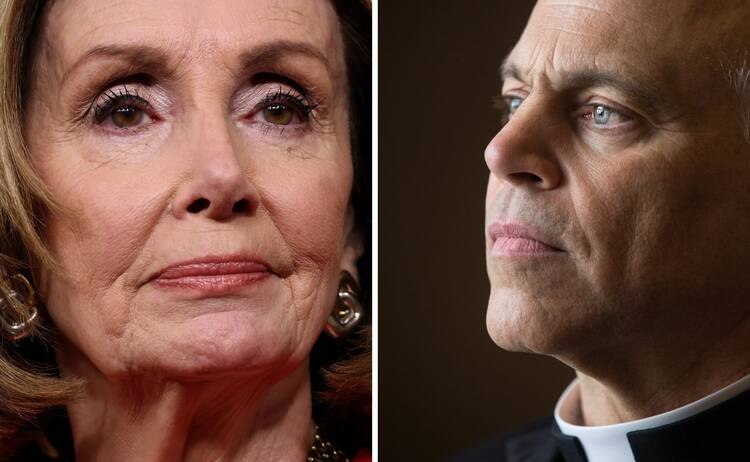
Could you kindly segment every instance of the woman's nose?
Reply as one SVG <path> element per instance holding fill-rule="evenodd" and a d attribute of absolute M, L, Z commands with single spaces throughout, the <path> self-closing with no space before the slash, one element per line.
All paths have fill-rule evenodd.
<path fill-rule="evenodd" d="M 231 139 L 229 128 L 223 123 L 204 123 L 200 132 L 188 145 L 190 168 L 185 176 L 186 180 L 180 185 L 172 204 L 173 215 L 178 218 L 201 215 L 214 220 L 226 220 L 238 215 L 250 215 L 254 213 L 259 203 L 258 193 L 243 165 L 243 160 L 246 164 L 250 159 L 242 159 L 242 153 L 237 150 Z"/>
<path fill-rule="evenodd" d="M 563 175 L 553 141 L 555 122 L 544 116 L 545 111 L 542 103 L 535 104 L 528 100 L 522 104 L 504 127 L 498 132 L 485 149 L 485 161 L 492 174 L 516 187 L 540 191 L 556 189 L 561 183 Z"/>

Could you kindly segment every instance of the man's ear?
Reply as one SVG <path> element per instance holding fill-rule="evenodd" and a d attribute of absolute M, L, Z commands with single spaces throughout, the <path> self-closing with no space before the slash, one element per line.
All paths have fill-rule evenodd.
<path fill-rule="evenodd" d="M 364 240 L 360 231 L 356 226 L 355 221 L 355 214 L 353 209 L 350 205 L 347 214 L 345 229 L 345 237 L 341 257 L 341 270 L 345 270 L 352 274 L 355 280 L 359 283 L 359 276 L 357 268 L 357 261 L 363 255 L 365 248 Z"/>

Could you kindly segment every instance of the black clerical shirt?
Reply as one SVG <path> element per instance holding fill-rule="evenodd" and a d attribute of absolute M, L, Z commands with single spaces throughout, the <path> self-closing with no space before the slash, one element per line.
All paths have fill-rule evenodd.
<path fill-rule="evenodd" d="M 636 462 L 750 462 L 750 391 L 746 391 L 704 411 L 673 423 L 649 429 L 630 432 L 627 436 Z M 551 417 L 512 434 L 488 442 L 450 461 L 455 462 L 589 462 L 578 438 L 562 434 L 553 417 Z"/>

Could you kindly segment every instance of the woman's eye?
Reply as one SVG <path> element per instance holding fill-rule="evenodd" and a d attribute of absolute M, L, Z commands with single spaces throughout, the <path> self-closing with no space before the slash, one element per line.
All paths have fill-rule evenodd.
<path fill-rule="evenodd" d="M 96 124 L 112 130 L 126 130 L 139 128 L 146 125 L 152 121 L 149 112 L 151 107 L 147 100 L 141 97 L 136 93 L 132 93 L 128 90 L 109 90 L 100 97 L 99 101 L 94 108 L 94 120 Z"/>
<path fill-rule="evenodd" d="M 144 112 L 140 109 L 134 106 L 123 106 L 113 110 L 109 117 L 114 125 L 119 128 L 131 128 L 140 124 L 144 117 Z"/>
<path fill-rule="evenodd" d="M 269 123 L 276 125 L 288 125 L 293 122 L 295 115 L 294 110 L 285 104 L 277 104 L 272 104 L 263 109 L 262 114 L 264 120 Z"/>
<path fill-rule="evenodd" d="M 281 87 L 270 91 L 259 101 L 255 104 L 248 117 L 250 121 L 259 123 L 271 128 L 277 128 L 283 131 L 287 128 L 303 129 L 308 126 L 309 122 L 313 117 L 312 113 L 318 105 L 310 102 L 307 97 L 291 89 L 285 89 Z"/>

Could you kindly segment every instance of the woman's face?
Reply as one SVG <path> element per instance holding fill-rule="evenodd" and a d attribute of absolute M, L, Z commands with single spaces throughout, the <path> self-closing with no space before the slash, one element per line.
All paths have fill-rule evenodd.
<path fill-rule="evenodd" d="M 358 250 L 349 203 L 352 181 L 344 52 L 336 15 L 328 0 L 126 1 L 58 0 L 48 10 L 42 26 L 42 39 L 34 59 L 33 82 L 26 113 L 25 134 L 34 164 L 62 211 L 49 214 L 44 236 L 65 273 L 43 271 L 38 282 L 51 316 L 72 349 L 80 352 L 104 374 L 113 377 L 147 373 L 187 379 L 225 372 L 282 375 L 305 360 L 333 305 L 341 269 L 353 269 Z"/>

